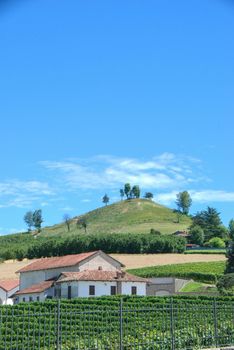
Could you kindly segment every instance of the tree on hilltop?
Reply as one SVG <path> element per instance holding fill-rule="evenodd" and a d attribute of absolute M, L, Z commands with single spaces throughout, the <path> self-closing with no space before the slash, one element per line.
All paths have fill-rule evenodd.
<path fill-rule="evenodd" d="M 153 193 L 149 192 L 146 192 L 144 196 L 144 198 L 152 200 L 154 196 Z"/>
<path fill-rule="evenodd" d="M 33 217 L 33 213 L 32 211 L 28 211 L 24 216 L 24 220 L 28 227 L 28 228 L 29 233 L 34 225 Z"/>
<path fill-rule="evenodd" d="M 102 201 L 107 207 L 108 202 L 109 204 L 110 199 L 107 194 L 105 194 L 102 199 Z"/>
<path fill-rule="evenodd" d="M 192 204 L 192 200 L 189 193 L 186 191 L 184 191 L 179 193 L 178 192 L 177 197 L 176 204 L 178 208 L 183 214 L 187 215 Z"/>
<path fill-rule="evenodd" d="M 138 185 L 134 185 L 131 190 L 131 197 L 138 198 L 140 198 L 140 187 Z"/>
<path fill-rule="evenodd" d="M 128 200 L 130 198 L 131 192 L 131 185 L 128 183 L 127 182 L 124 186 L 124 192 Z"/>
<path fill-rule="evenodd" d="M 33 220 L 34 226 L 38 231 L 39 233 L 41 230 L 41 225 L 43 221 L 42 215 L 42 211 L 40 208 L 39 210 L 35 210 L 33 214 Z"/>
<path fill-rule="evenodd" d="M 63 219 L 65 224 L 66 224 L 68 231 L 69 233 L 70 231 L 71 218 L 69 214 L 64 214 Z"/>
<path fill-rule="evenodd" d="M 125 195 L 124 190 L 122 189 L 120 189 L 120 193 L 121 201 L 122 201 Z"/>

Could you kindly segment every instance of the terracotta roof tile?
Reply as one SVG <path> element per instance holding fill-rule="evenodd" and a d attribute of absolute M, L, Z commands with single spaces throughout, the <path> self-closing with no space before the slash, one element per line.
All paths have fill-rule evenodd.
<path fill-rule="evenodd" d="M 12 291 L 10 290 L 17 288 L 15 287 L 19 286 L 19 281 L 18 279 L 16 280 L 1 280 L 0 283 L 0 288 L 6 291 L 7 292 Z"/>
<path fill-rule="evenodd" d="M 94 252 L 90 252 L 72 255 L 68 255 L 59 257 L 45 258 L 39 259 L 17 271 L 18 273 L 31 271 L 35 271 L 44 270 L 63 267 L 73 266 L 76 265 L 87 258 L 98 252 L 96 251 Z"/>
<path fill-rule="evenodd" d="M 92 270 L 84 270 L 86 271 L 76 272 L 66 272 L 62 273 L 57 282 L 62 283 L 60 282 L 77 281 L 114 281 L 133 282 L 143 282 L 147 283 L 148 281 L 147 279 L 132 275 L 128 273 L 119 270 L 115 271 Z"/>
<path fill-rule="evenodd" d="M 19 291 L 14 294 L 16 295 L 27 294 L 40 293 L 48 289 L 53 285 L 54 281 L 55 280 L 47 280 L 49 281 L 44 281 L 40 283 L 36 284 L 24 289 Z"/>

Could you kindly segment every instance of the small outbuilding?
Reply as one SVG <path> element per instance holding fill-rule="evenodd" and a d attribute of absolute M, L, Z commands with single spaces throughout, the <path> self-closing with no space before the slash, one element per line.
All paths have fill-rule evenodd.
<path fill-rule="evenodd" d="M 12 298 L 15 293 L 19 290 L 19 280 L 17 279 L 15 280 L 1 280 L 0 283 L 0 305 L 11 305 L 13 304 L 13 300 Z"/>

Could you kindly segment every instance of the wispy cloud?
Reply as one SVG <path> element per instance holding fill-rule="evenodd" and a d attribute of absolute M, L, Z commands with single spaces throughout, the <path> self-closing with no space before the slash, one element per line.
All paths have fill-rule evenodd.
<path fill-rule="evenodd" d="M 191 189 L 187 191 L 190 193 L 190 194 L 194 203 L 200 203 L 221 202 L 234 202 L 234 192 L 231 192 L 219 190 L 205 190 L 199 191 Z M 165 193 L 159 193 L 157 196 L 156 201 L 158 201 L 164 204 L 169 204 L 174 203 L 176 199 L 176 195 L 179 191 L 180 190 L 176 191 L 173 191 Z"/>
<path fill-rule="evenodd" d="M 177 156 L 171 153 L 163 153 L 162 155 L 154 157 L 149 160 L 141 160 L 133 158 L 121 158 L 103 155 L 84 160 L 62 161 L 63 162 L 48 161 L 40 162 L 43 166 L 57 174 L 57 180 L 59 180 L 65 185 L 67 190 L 90 189 L 97 189 L 104 188 L 108 189 L 115 188 L 127 182 L 134 184 L 139 184 L 142 188 L 157 189 L 167 189 L 172 188 L 178 185 L 182 187 L 192 182 L 196 182 L 201 178 L 201 174 L 198 174 L 198 169 L 194 169 L 194 164 L 200 163 L 199 160 L 183 156 Z"/>
<path fill-rule="evenodd" d="M 0 208 L 9 207 L 17 207 L 22 208 L 29 207 L 32 203 L 37 202 L 41 202 L 42 207 L 49 204 L 43 199 L 54 195 L 54 191 L 50 187 L 48 183 L 37 181 L 22 181 L 15 179 L 11 179 L 13 180 L 5 181 L 0 183 Z"/>

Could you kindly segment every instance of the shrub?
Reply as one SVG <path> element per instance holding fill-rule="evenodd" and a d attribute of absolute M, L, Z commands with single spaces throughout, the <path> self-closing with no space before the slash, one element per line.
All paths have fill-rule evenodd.
<path fill-rule="evenodd" d="M 217 283 L 217 287 L 221 295 L 230 295 L 230 296 L 234 295 L 234 273 L 230 273 L 223 276 L 219 279 Z"/>
<path fill-rule="evenodd" d="M 218 237 L 213 237 L 213 238 L 209 240 L 209 246 L 213 248 L 225 248 L 226 245 L 225 244 L 224 240 Z"/>

